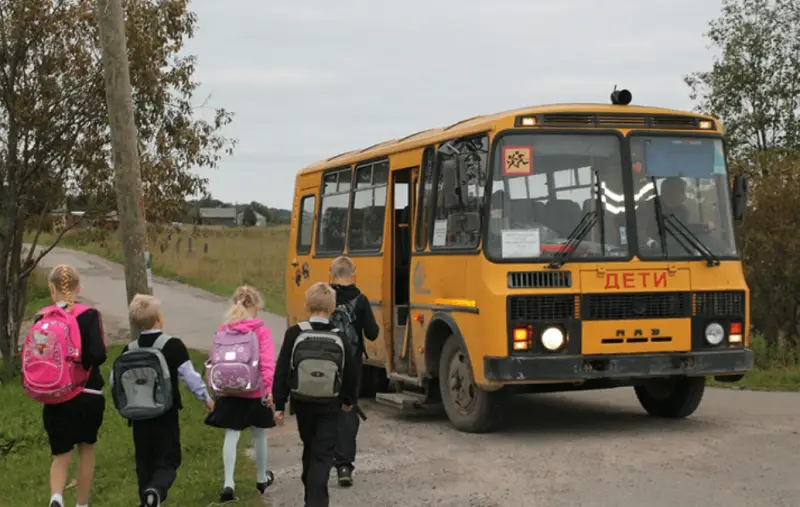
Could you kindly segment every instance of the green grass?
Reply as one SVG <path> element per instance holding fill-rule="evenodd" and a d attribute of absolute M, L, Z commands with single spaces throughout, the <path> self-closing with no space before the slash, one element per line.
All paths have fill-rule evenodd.
<path fill-rule="evenodd" d="M 46 435 L 43 429 L 41 417 L 41 405 L 26 397 L 17 378 L 0 385 L 0 473 L 4 483 L 2 506 L 44 506 L 49 499 L 49 469 L 51 461 Z M 182 396 L 185 407 L 181 414 L 181 426 L 183 462 L 178 472 L 178 478 L 170 492 L 168 505 L 183 507 L 206 506 L 217 501 L 222 485 L 222 463 L 221 452 L 223 431 L 204 425 L 205 409 L 182 385 Z M 137 505 L 136 479 L 131 429 L 116 411 L 107 392 L 107 407 L 97 446 L 97 461 L 94 485 L 90 505 L 108 507 L 129 507 Z M 244 453 L 245 444 L 241 444 L 237 468 L 237 483 L 241 484 L 240 498 L 235 506 L 252 507 L 263 505 L 254 488 L 255 477 L 254 464 Z M 123 346 L 109 346 L 109 359 L 102 369 L 103 376 L 107 379 L 110 367 Z M 199 371 L 205 358 L 203 354 L 191 350 L 191 359 Z M 74 487 L 65 493 L 66 505 L 75 505 Z M 68 481 L 74 479 L 75 465 Z"/>

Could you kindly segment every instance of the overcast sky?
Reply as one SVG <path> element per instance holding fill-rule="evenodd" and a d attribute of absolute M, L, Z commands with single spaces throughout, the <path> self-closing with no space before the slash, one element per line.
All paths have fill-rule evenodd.
<path fill-rule="evenodd" d="M 711 67 L 712 55 L 703 36 L 709 21 L 719 15 L 720 0 L 196 0 L 190 6 L 199 16 L 199 29 L 187 49 L 199 58 L 196 78 L 203 83 L 196 101 L 211 93 L 211 104 L 237 113 L 227 133 L 240 141 L 234 155 L 223 160 L 219 170 L 201 172 L 209 177 L 213 196 L 231 202 L 259 201 L 273 207 L 291 207 L 295 173 L 309 163 L 346 151 L 433 127 L 443 126 L 471 116 L 525 106 L 561 102 L 606 102 L 615 84 L 632 90 L 634 103 L 687 109 L 692 107 L 682 75 Z"/>

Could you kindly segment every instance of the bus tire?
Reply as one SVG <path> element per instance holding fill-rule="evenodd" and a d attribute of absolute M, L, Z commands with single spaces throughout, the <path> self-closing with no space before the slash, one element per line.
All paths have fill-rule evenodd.
<path fill-rule="evenodd" d="M 481 389 L 475 384 L 473 374 L 460 340 L 455 335 L 450 335 L 447 339 L 442 350 L 439 367 L 439 384 L 442 403 L 449 419 L 455 428 L 462 432 L 475 433 L 484 433 L 492 431 L 501 423 L 504 405 L 505 393 L 502 389 L 494 392 L 488 392 Z"/>
<path fill-rule="evenodd" d="M 699 406 L 704 393 L 706 382 L 706 377 L 688 377 L 682 376 L 665 379 L 657 379 L 635 386 L 635 393 L 641 405 L 647 413 L 655 417 L 670 418 L 684 418 L 690 416 Z"/>

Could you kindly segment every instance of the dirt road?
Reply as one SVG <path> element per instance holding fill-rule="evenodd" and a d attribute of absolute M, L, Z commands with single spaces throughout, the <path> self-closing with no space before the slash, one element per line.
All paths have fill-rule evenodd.
<path fill-rule="evenodd" d="M 800 482 L 795 478 L 800 470 L 800 395 L 708 389 L 702 406 L 691 419 L 680 421 L 659 421 L 643 415 L 630 388 L 603 392 L 522 397 L 513 401 L 511 422 L 502 432 L 486 435 L 470 435 L 456 432 L 442 416 L 408 417 L 368 402 L 363 404 L 369 416 L 360 433 L 355 487 L 341 491 L 332 482 L 332 506 L 545 507 L 698 507 L 712 505 L 731 507 L 800 506 Z M 203 347 L 227 305 L 222 298 L 172 282 L 158 281 L 155 292 L 164 299 L 164 308 L 171 328 L 194 346 Z M 45 260 L 48 267 L 58 262 L 71 262 L 81 269 L 84 282 L 83 295 L 97 304 L 108 320 L 125 323 L 124 287 L 120 267 L 95 257 L 58 249 Z M 300 448 L 292 418 L 283 427 L 270 432 L 270 462 L 278 480 L 268 495 L 267 504 L 274 507 L 302 505 L 299 462 Z M 283 318 L 265 315 L 279 340 L 283 330 Z M 248 479 L 241 477 L 240 487 L 250 486 Z"/>

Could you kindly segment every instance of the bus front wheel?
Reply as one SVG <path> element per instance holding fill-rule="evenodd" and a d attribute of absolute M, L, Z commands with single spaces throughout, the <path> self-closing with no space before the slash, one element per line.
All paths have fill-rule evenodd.
<path fill-rule="evenodd" d="M 642 384 L 635 386 L 635 393 L 642 407 L 652 416 L 667 418 L 685 418 L 692 414 L 699 406 L 704 393 L 706 382 L 706 377 L 673 377 L 673 378 L 649 380 Z"/>
<path fill-rule="evenodd" d="M 439 383 L 441 396 L 444 408 L 451 423 L 460 431 L 472 433 L 483 433 L 491 431 L 498 426 L 502 419 L 505 394 L 503 390 L 492 392 L 488 392 L 481 389 L 475 384 L 473 374 L 465 352 L 460 342 L 455 336 L 451 335 L 446 341 L 441 354 L 439 368 Z"/>

